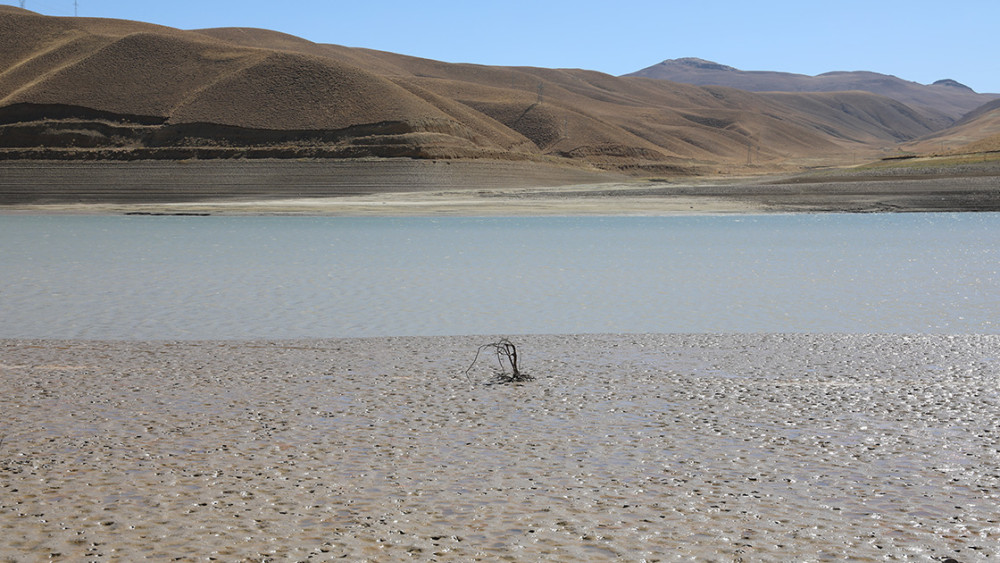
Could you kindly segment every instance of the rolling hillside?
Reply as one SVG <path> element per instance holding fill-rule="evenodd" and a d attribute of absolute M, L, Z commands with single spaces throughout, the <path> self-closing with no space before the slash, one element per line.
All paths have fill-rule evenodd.
<path fill-rule="evenodd" d="M 642 77 L 616 77 L 592 71 L 452 64 L 384 52 L 319 44 L 273 31 L 236 28 L 183 31 L 134 21 L 47 17 L 9 6 L 0 6 L 0 159 L 368 158 L 481 159 L 549 162 L 647 175 L 763 171 L 845 162 L 857 157 L 876 156 L 898 144 L 938 131 L 946 119 L 881 95 L 863 92 L 761 94 L 720 86 L 698 86 Z"/>
<path fill-rule="evenodd" d="M 901 147 L 905 150 L 921 153 L 983 153 L 1000 151 L 1000 99 L 984 105 L 969 113 L 953 126 L 912 142 L 906 143 Z"/>

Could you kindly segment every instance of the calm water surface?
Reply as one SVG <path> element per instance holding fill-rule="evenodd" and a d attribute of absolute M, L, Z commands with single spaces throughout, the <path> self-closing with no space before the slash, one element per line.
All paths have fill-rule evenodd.
<path fill-rule="evenodd" d="M 0 216 L 0 338 L 210 339 L 475 334 L 635 332 L 993 332 L 1000 317 L 1000 214 L 903 214 L 899 215 L 801 215 L 575 218 L 403 218 Z"/>

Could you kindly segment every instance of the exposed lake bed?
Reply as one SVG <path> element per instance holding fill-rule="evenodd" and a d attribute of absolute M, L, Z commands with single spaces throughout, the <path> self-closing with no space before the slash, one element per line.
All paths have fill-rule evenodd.
<path fill-rule="evenodd" d="M 0 161 L 0 212 L 61 214 L 127 213 L 247 215 L 410 216 L 661 215 L 693 214 L 820 212 L 1000 212 L 1000 165 L 993 154 L 980 160 L 960 159 L 961 163 L 886 161 L 870 167 L 824 168 L 801 174 L 755 167 L 735 168 L 725 174 L 642 179 L 604 171 L 545 163 L 451 159 L 431 160 L 391 159 L 285 160 L 278 159 L 155 161 Z"/>
<path fill-rule="evenodd" d="M 485 336 L 277 341 L 3 341 L 4 442 L 0 446 L 0 529 L 5 539 L 0 555 L 122 559 L 259 558 L 389 560 L 405 558 L 538 560 L 675 559 L 851 560 L 979 561 L 1000 556 L 998 445 L 1000 339 L 994 336 L 757 334 L 753 335 L 516 336 L 524 368 L 536 379 L 523 385 L 489 385 L 490 363 L 480 361 L 467 380 L 463 373 Z"/>

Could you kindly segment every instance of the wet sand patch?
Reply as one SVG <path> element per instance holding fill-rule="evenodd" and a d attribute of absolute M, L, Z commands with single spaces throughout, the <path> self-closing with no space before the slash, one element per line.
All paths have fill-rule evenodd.
<path fill-rule="evenodd" d="M 490 366 L 480 362 L 468 381 L 463 374 L 483 337 L 455 337 L 233 342 L 2 341 L 0 480 L 0 556 L 17 561 L 37 558 L 110 560 L 287 558 L 300 560 L 497 559 L 528 560 L 680 559 L 849 560 L 987 560 L 1000 555 L 1000 387 L 1000 336 L 768 335 L 517 336 L 523 367 L 537 379 L 522 385 L 488 385 Z"/>

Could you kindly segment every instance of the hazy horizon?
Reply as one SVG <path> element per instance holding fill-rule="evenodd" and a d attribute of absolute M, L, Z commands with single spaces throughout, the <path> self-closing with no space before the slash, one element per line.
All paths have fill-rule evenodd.
<path fill-rule="evenodd" d="M 1000 64 L 993 55 L 992 28 L 1000 15 L 1000 4 L 987 0 L 966 1 L 959 10 L 941 11 L 939 3 L 892 0 L 878 3 L 850 0 L 831 7 L 782 0 L 755 4 L 729 1 L 715 3 L 710 9 L 688 3 L 642 1 L 611 5 L 593 1 L 536 3 L 517 0 L 501 4 L 470 4 L 448 0 L 429 0 L 420 4 L 390 0 L 362 4 L 335 4 L 314 0 L 282 5 L 272 2 L 222 0 L 210 3 L 183 0 L 155 4 L 108 0 L 25 0 L 25 8 L 47 15 L 130 19 L 184 29 L 223 27 L 255 27 L 288 33 L 316 42 L 375 49 L 437 60 L 488 65 L 588 69 L 622 76 L 668 59 L 696 57 L 747 70 L 765 70 L 814 75 L 835 71 L 873 71 L 928 85 L 940 79 L 954 79 L 982 93 L 1000 93 Z M 21 2 L 4 0 L 0 4 L 18 6 Z"/>

